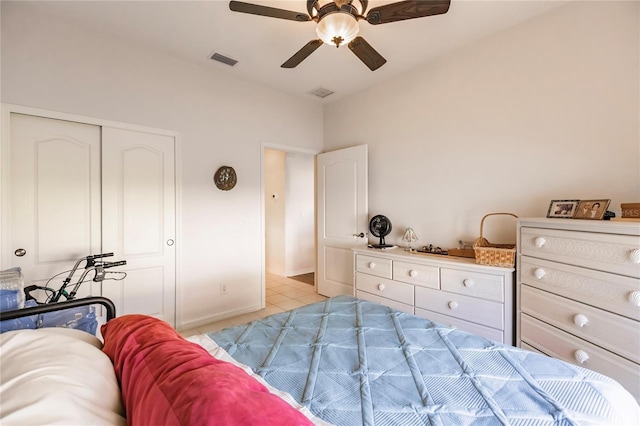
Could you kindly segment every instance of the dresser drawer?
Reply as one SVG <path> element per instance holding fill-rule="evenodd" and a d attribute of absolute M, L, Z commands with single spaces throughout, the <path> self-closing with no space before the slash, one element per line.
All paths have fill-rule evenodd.
<path fill-rule="evenodd" d="M 583 367 L 593 370 L 610 377 L 622 384 L 636 399 L 640 401 L 640 367 L 635 363 L 623 358 L 574 336 L 526 315 L 521 313 L 521 329 L 523 342 L 546 354 Z"/>
<path fill-rule="evenodd" d="M 624 357 L 636 362 L 640 362 L 640 324 L 636 321 L 586 305 L 524 285 L 521 289 L 521 310 L 531 316 L 550 324 L 590 342 L 619 354 Z"/>
<path fill-rule="evenodd" d="M 439 288 L 439 268 L 435 266 L 430 266 L 398 261 L 393 261 L 393 279 L 399 281 L 431 288 Z"/>
<path fill-rule="evenodd" d="M 449 292 L 471 296 L 500 302 L 504 302 L 504 286 L 503 277 L 490 274 L 441 268 L 441 289 Z"/>
<path fill-rule="evenodd" d="M 558 262 L 572 264 L 606 272 L 611 272 L 633 277 L 638 275 L 638 271 L 640 267 L 640 236 L 610 234 L 590 232 L 558 230 L 529 227 L 522 227 L 520 234 L 521 254 L 533 257 L 553 260 Z"/>
<path fill-rule="evenodd" d="M 611 274 L 524 256 L 521 256 L 518 273 L 521 282 L 531 286 L 610 311 L 640 321 L 640 279 Z"/>
<path fill-rule="evenodd" d="M 494 328 L 504 330 L 503 304 L 485 300 L 478 299 L 468 296 L 441 291 L 420 287 L 415 287 L 416 308 L 420 308 L 469 321 Z"/>
<path fill-rule="evenodd" d="M 537 349 L 525 343 L 521 343 L 521 346 L 519 346 L 523 349 L 529 350 L 529 351 L 544 355 L 547 356 L 549 355 L 543 353 Z"/>
<path fill-rule="evenodd" d="M 410 314 L 414 314 L 414 306 L 402 303 L 362 291 L 358 290 L 356 292 L 356 297 L 366 300 L 384 305 L 398 310 Z"/>
<path fill-rule="evenodd" d="M 400 302 L 406 304 L 413 305 L 414 301 L 414 287 L 409 284 L 394 281 L 358 272 L 356 275 L 356 289 Z"/>
<path fill-rule="evenodd" d="M 478 335 L 499 343 L 506 343 L 504 340 L 504 331 L 495 329 L 461 319 L 418 308 L 415 308 L 415 315 L 428 319 L 432 321 L 446 326 L 450 326 L 471 333 Z"/>
<path fill-rule="evenodd" d="M 371 256 L 361 255 L 356 255 L 356 271 L 390 279 L 392 278 L 392 261 L 388 259 Z"/>

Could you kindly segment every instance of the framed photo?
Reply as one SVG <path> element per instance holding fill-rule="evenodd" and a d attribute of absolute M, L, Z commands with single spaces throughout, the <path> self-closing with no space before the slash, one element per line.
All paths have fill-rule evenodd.
<path fill-rule="evenodd" d="M 603 219 L 605 213 L 611 201 L 603 198 L 602 200 L 584 200 L 580 201 L 576 212 L 574 216 L 575 219 L 588 219 L 599 220 Z"/>
<path fill-rule="evenodd" d="M 547 218 L 573 218 L 575 213 L 576 213 L 578 204 L 579 204 L 580 200 L 552 200 L 549 207 L 547 214 Z"/>

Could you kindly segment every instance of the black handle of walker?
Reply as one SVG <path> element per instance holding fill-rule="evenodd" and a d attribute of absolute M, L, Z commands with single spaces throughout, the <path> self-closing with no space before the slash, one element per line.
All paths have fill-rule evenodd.
<path fill-rule="evenodd" d="M 108 253 L 103 253 L 90 256 L 88 256 L 95 259 L 99 258 L 110 257 L 114 255 L 113 251 Z"/>
<path fill-rule="evenodd" d="M 127 261 L 125 260 L 121 261 L 111 262 L 103 262 L 101 266 L 106 269 L 107 268 L 115 267 L 119 266 L 123 266 L 127 264 Z"/>

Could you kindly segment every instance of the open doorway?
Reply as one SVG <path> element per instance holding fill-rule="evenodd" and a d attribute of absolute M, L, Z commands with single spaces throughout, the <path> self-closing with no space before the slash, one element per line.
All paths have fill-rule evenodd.
<path fill-rule="evenodd" d="M 315 152 L 277 145 L 264 145 L 262 162 L 263 168 L 263 207 L 262 211 L 264 220 L 264 266 L 265 275 L 286 277 L 315 286 L 316 249 L 315 240 Z"/>

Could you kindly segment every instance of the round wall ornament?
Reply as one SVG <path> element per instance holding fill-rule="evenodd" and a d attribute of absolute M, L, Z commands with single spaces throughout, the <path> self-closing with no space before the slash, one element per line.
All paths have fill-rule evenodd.
<path fill-rule="evenodd" d="M 225 191 L 230 190 L 236 186 L 237 180 L 237 176 L 235 171 L 233 167 L 227 166 L 221 166 L 215 173 L 213 179 L 215 184 L 218 189 Z"/>

